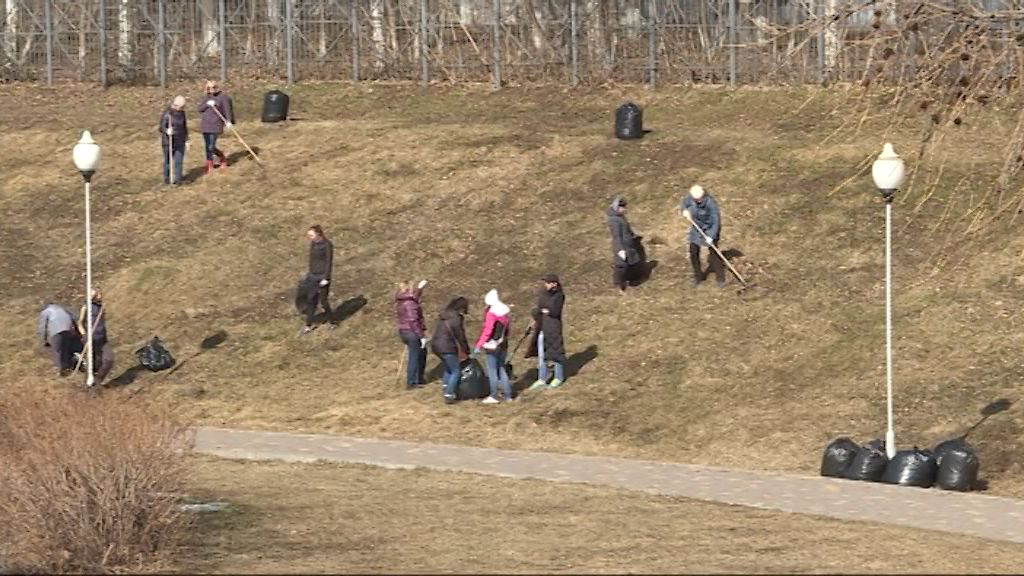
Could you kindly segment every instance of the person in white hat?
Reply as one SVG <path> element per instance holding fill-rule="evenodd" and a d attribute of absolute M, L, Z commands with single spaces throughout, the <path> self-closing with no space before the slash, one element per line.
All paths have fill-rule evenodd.
<path fill-rule="evenodd" d="M 170 105 L 161 115 L 159 124 L 161 136 L 163 167 L 163 184 L 170 184 L 181 185 L 183 178 L 182 169 L 188 134 L 187 124 L 184 109 L 187 100 L 181 95 L 175 97 Z M 173 158 L 173 180 L 171 180 L 171 168 L 170 163 Z"/>
<path fill-rule="evenodd" d="M 720 212 L 716 201 L 702 186 L 694 184 L 690 189 L 688 194 L 683 197 L 680 203 L 681 214 L 691 223 L 687 238 L 689 243 L 689 254 L 694 274 L 691 284 L 696 287 L 705 279 L 705 274 L 702 269 L 700 255 L 702 245 L 709 248 L 708 262 L 710 271 L 716 275 L 717 287 L 725 287 L 725 273 L 724 264 L 716 252 L 709 247 L 718 245 L 721 228 Z"/>

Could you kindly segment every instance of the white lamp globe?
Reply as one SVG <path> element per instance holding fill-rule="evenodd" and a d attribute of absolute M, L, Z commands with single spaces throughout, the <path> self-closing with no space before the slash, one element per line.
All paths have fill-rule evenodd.
<path fill-rule="evenodd" d="M 895 152 L 891 143 L 885 143 L 882 152 L 874 162 L 872 166 L 872 177 L 876 187 L 880 190 L 897 190 L 902 184 L 905 177 L 905 168 L 904 161 Z"/>
<path fill-rule="evenodd" d="M 73 148 L 73 160 L 76 167 L 81 173 L 90 175 L 95 172 L 98 167 L 100 159 L 100 148 L 91 135 L 90 130 L 84 130 L 80 140 Z"/>

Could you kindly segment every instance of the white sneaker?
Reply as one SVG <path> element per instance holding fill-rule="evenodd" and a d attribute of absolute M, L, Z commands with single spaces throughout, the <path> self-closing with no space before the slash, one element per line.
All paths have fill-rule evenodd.
<path fill-rule="evenodd" d="M 497 404 L 501 402 L 493 396 L 489 396 L 480 403 L 485 404 Z"/>

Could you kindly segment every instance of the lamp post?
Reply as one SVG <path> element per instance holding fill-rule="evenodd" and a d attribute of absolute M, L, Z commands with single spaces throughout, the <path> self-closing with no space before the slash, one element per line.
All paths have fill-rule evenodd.
<path fill-rule="evenodd" d="M 92 292 L 91 247 L 91 226 L 90 189 L 91 179 L 98 167 L 100 156 L 100 148 L 93 139 L 89 130 L 84 130 L 80 140 L 73 148 L 73 161 L 83 178 L 85 189 L 85 247 L 86 269 L 86 323 L 87 339 L 86 343 L 87 355 L 87 369 L 86 386 L 91 388 L 94 384 L 94 377 L 93 322 L 91 300 Z"/>
<path fill-rule="evenodd" d="M 886 372 L 887 394 L 887 418 L 886 451 L 889 458 L 893 458 L 896 452 L 893 422 L 893 380 L 892 347 L 891 244 L 891 215 L 893 198 L 897 190 L 904 180 L 905 174 L 905 166 L 903 161 L 894 151 L 891 143 L 885 143 L 882 152 L 872 165 L 872 178 L 885 203 L 885 258 L 886 262 L 885 279 L 886 307 Z"/>

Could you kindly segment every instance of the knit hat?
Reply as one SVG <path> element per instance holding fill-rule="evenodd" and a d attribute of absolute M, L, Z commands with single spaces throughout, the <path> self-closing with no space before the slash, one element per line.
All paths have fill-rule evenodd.
<path fill-rule="evenodd" d="M 692 198 L 696 200 L 699 200 L 704 197 L 705 193 L 704 188 L 699 185 L 695 184 L 690 188 L 689 193 Z"/>
<path fill-rule="evenodd" d="M 542 277 L 542 281 L 549 283 L 560 284 L 559 278 L 556 274 L 552 273 L 548 273 Z"/>
<path fill-rule="evenodd" d="M 489 306 L 493 306 L 500 302 L 500 298 L 496 289 L 491 289 L 485 296 L 484 300 L 485 304 Z"/>
<path fill-rule="evenodd" d="M 625 198 L 621 196 L 616 196 L 613 200 L 611 204 L 611 208 L 616 209 L 627 206 L 627 202 Z"/>

